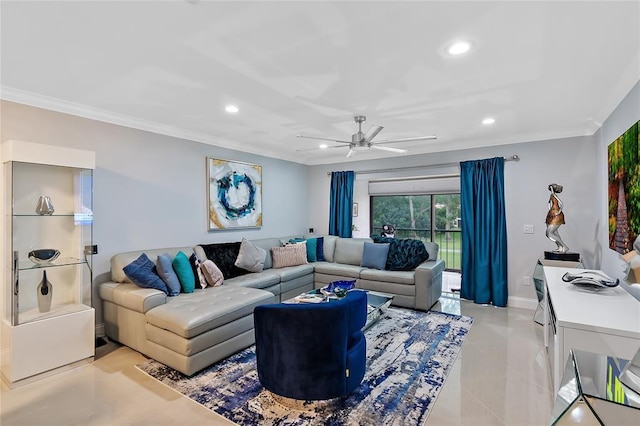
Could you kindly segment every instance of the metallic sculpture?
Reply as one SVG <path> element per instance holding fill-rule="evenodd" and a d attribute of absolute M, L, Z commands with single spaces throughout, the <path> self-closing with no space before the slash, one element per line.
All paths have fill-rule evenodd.
<path fill-rule="evenodd" d="M 546 233 L 546 237 L 556 244 L 557 248 L 552 252 L 557 253 L 567 253 L 569 249 L 567 245 L 562 240 L 558 232 L 560 225 L 565 224 L 563 209 L 563 204 L 557 194 L 562 193 L 563 187 L 555 183 L 551 183 L 548 188 L 551 193 L 549 200 L 549 210 L 547 214 L 546 221 L 547 226 Z"/>

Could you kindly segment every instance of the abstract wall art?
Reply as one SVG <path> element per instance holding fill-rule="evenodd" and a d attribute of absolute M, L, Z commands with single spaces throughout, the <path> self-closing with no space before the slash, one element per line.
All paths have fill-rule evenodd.
<path fill-rule="evenodd" d="M 640 233 L 640 120 L 608 146 L 608 189 L 609 247 L 623 255 L 632 250 L 634 241 Z"/>
<path fill-rule="evenodd" d="M 208 213 L 209 231 L 242 228 L 256 228 L 262 226 L 262 167 L 258 165 L 221 159 L 207 158 L 208 206 Z"/>

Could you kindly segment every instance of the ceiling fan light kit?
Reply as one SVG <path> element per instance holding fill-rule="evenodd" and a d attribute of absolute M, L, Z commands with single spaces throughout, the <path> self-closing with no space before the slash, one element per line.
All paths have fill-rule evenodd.
<path fill-rule="evenodd" d="M 332 141 L 343 145 L 331 146 L 321 149 L 332 148 L 337 148 L 348 147 L 347 158 L 351 157 L 355 152 L 362 151 L 368 151 L 372 149 L 396 153 L 406 153 L 406 149 L 383 146 L 383 144 L 387 144 L 425 140 L 433 140 L 437 138 L 434 135 L 409 138 L 395 139 L 373 142 L 373 139 L 382 131 L 384 127 L 379 125 L 374 125 L 368 130 L 366 134 L 362 132 L 362 123 L 366 120 L 366 116 L 358 115 L 353 118 L 358 125 L 358 131 L 351 136 L 351 141 L 342 140 L 322 137 L 307 136 L 299 134 L 295 137 L 317 140 Z"/>

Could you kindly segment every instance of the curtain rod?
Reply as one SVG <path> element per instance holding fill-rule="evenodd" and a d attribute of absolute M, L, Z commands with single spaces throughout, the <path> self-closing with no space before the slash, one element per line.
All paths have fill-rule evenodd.
<path fill-rule="evenodd" d="M 395 168 L 383 169 L 369 170 L 355 171 L 355 175 L 362 174 L 367 174 L 384 173 L 400 171 L 405 171 L 419 169 L 441 167 L 455 166 L 459 165 L 459 162 L 454 162 L 450 163 L 446 163 L 426 165 L 418 166 L 414 166 Z M 503 157 L 505 161 L 519 161 L 520 157 L 516 154 L 508 157 Z M 331 176 L 331 172 L 327 172 L 327 176 Z"/>

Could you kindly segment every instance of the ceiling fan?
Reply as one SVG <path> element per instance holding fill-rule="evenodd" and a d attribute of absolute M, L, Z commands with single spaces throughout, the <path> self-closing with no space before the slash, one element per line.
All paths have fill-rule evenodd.
<path fill-rule="evenodd" d="M 343 145 L 330 146 L 325 148 L 339 148 L 348 147 L 349 150 L 346 156 L 347 158 L 359 151 L 366 151 L 373 149 L 398 153 L 404 153 L 408 150 L 399 148 L 383 146 L 383 145 L 403 142 L 407 142 L 423 140 L 433 140 L 437 138 L 434 135 L 399 139 L 383 140 L 373 143 L 373 139 L 383 130 L 383 126 L 378 125 L 374 125 L 364 134 L 361 129 L 362 123 L 366 120 L 366 116 L 359 115 L 354 117 L 354 121 L 358 124 L 358 131 L 351 136 L 351 141 L 320 137 L 308 136 L 298 134 L 296 137 L 310 139 L 332 141 Z"/>

